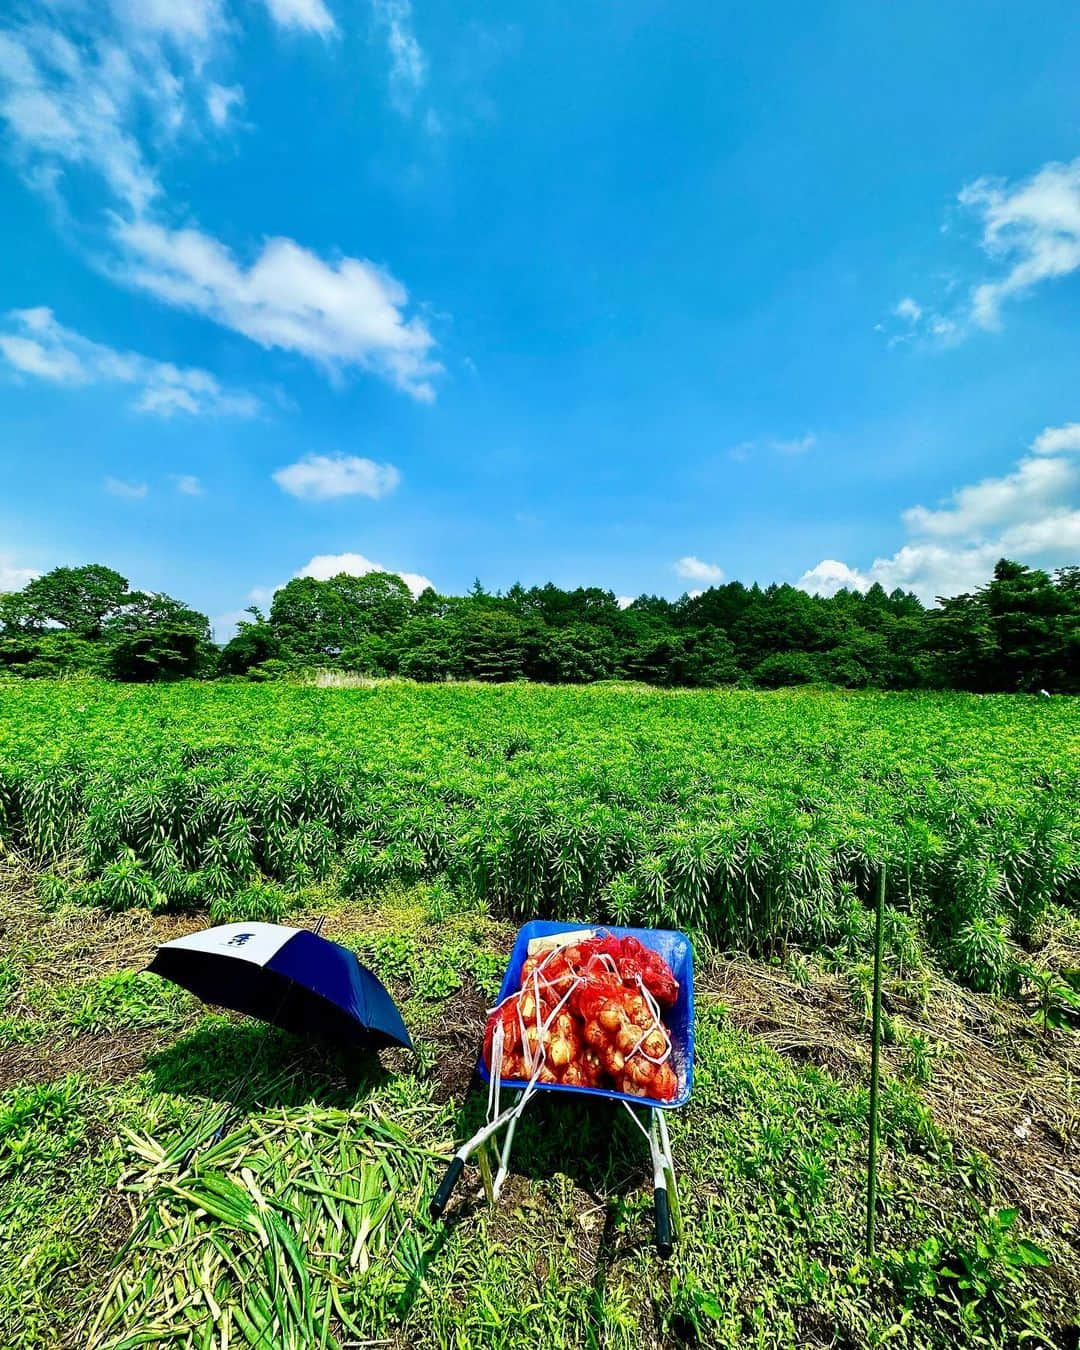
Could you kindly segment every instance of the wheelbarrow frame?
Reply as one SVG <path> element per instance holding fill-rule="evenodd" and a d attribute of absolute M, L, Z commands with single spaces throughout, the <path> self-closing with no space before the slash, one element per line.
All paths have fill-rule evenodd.
<path fill-rule="evenodd" d="M 478 1066 L 479 1077 L 488 1084 L 489 1122 L 457 1150 L 429 1207 L 433 1220 L 441 1217 L 468 1158 L 479 1149 L 486 1190 L 492 1202 L 497 1201 L 508 1172 L 509 1157 L 517 1122 L 534 1092 L 555 1092 L 620 1101 L 648 1141 L 653 1174 L 656 1245 L 661 1256 L 670 1256 L 673 1244 L 672 1208 L 677 1232 L 680 1225 L 673 1164 L 665 1112 L 687 1104 L 693 1083 L 694 1027 L 693 952 L 687 935 L 673 930 L 602 926 L 534 919 L 518 930 L 496 1003 L 500 1004 L 520 988 L 522 970 L 531 940 L 585 931 L 622 938 L 632 936 L 666 960 L 680 986 L 676 1004 L 663 1015 L 672 1043 L 672 1062 L 678 1084 L 675 1097 L 666 1103 L 609 1089 L 503 1079 L 494 1083 L 481 1054 Z M 485 1148 L 505 1126 L 506 1134 L 501 1148 L 495 1143 L 500 1170 L 492 1183 Z M 519 1090 L 518 1099 L 505 1110 L 498 1109 L 502 1089 Z M 640 1110 L 648 1116 L 648 1124 L 643 1126 L 636 1113 Z"/>

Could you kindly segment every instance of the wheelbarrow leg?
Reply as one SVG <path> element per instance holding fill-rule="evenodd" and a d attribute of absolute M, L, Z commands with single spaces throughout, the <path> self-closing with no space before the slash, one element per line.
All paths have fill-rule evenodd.
<path fill-rule="evenodd" d="M 521 1110 L 524 1101 L 519 1101 L 484 1126 L 469 1140 L 459 1148 L 451 1160 L 438 1190 L 429 1205 L 430 1216 L 434 1219 L 439 1218 L 444 1211 L 454 1188 L 461 1176 L 466 1160 L 505 1124 Z M 527 1098 L 529 1094 L 527 1089 L 522 1098 Z"/>
<path fill-rule="evenodd" d="M 663 1258 L 671 1257 L 673 1249 L 673 1241 L 668 1189 L 668 1169 L 670 1161 L 666 1156 L 660 1140 L 660 1134 L 657 1118 L 661 1113 L 653 1109 L 650 1113 L 650 1122 L 648 1135 L 654 1175 L 654 1201 L 655 1237 L 658 1254 Z"/>
<path fill-rule="evenodd" d="M 468 1141 L 459 1148 L 452 1159 L 440 1187 L 429 1205 L 429 1212 L 432 1219 L 438 1219 L 444 1211 L 454 1188 L 462 1173 L 465 1161 L 479 1148 L 487 1143 L 504 1125 L 508 1125 L 507 1135 L 500 1153 L 500 1168 L 492 1188 L 493 1198 L 497 1200 L 507 1172 L 511 1144 L 517 1121 L 534 1092 L 535 1084 L 534 1079 L 526 1087 L 517 1101 L 486 1124 Z"/>
<path fill-rule="evenodd" d="M 683 1232 L 681 1205 L 675 1173 L 666 1113 L 662 1109 L 654 1112 L 658 1119 L 661 1144 L 666 1166 L 666 1173 L 668 1182 L 669 1202 L 672 1218 L 672 1227 L 674 1240 L 681 1241 Z"/>

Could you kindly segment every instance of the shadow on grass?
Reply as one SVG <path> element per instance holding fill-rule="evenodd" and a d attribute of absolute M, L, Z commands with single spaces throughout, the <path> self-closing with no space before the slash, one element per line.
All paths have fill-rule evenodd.
<path fill-rule="evenodd" d="M 641 1187 L 652 1176 L 648 1143 L 620 1103 L 602 1098 L 586 1098 L 574 1094 L 537 1090 L 519 1120 L 512 1149 L 510 1173 L 536 1182 L 560 1174 L 601 1203 L 612 1196 L 622 1196 Z M 469 1138 L 485 1123 L 487 1086 L 477 1078 L 456 1114 L 455 1129 L 459 1142 Z M 503 1110 L 521 1095 L 502 1091 Z"/>
<path fill-rule="evenodd" d="M 621 1260 L 649 1249 L 653 1241 L 652 1218 L 630 1233 L 619 1231 L 629 1197 L 651 1183 L 651 1165 L 647 1142 L 618 1102 L 543 1091 L 535 1093 L 519 1120 L 512 1150 L 508 1189 L 498 1206 L 507 1225 L 565 1225 L 565 1218 L 534 1210 L 525 1218 L 513 1195 L 513 1182 L 542 1183 L 558 1175 L 566 1178 L 605 1215 L 591 1258 L 593 1292 L 602 1299 L 610 1270 Z M 438 1236 L 423 1254 L 423 1271 L 436 1259 L 450 1232 L 486 1206 L 483 1197 L 476 1194 L 477 1179 L 475 1154 L 438 1227 Z M 459 1144 L 481 1129 L 486 1119 L 487 1086 L 475 1077 L 455 1117 L 455 1139 Z M 517 1095 L 504 1091 L 501 1102 L 504 1110 Z"/>
<path fill-rule="evenodd" d="M 209 1025 L 203 1024 L 168 1048 L 151 1055 L 146 1061 L 156 1091 L 187 1097 L 196 1097 L 230 1105 L 236 1112 L 316 1102 L 325 1106 L 347 1108 L 371 1094 L 389 1077 L 375 1049 L 343 1049 L 305 1039 L 259 1023 L 236 1023 L 215 1019 Z"/>

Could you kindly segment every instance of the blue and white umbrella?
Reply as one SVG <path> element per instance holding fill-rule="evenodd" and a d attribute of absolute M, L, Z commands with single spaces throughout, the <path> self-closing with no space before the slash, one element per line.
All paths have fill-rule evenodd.
<path fill-rule="evenodd" d="M 272 923 L 244 922 L 221 925 L 161 944 L 148 969 L 191 991 L 203 1001 L 249 1014 L 296 1034 L 323 1037 L 347 1044 L 397 1044 L 412 1049 L 412 1042 L 398 1010 L 382 983 L 351 951 L 312 932 Z"/>

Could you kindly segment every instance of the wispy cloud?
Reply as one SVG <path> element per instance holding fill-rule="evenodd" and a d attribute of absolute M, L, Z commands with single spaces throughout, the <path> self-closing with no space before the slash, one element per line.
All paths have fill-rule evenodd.
<path fill-rule="evenodd" d="M 196 475 L 188 474 L 175 474 L 170 477 L 178 494 L 189 496 L 202 496 L 205 491 L 200 479 Z"/>
<path fill-rule="evenodd" d="M 973 321 L 985 328 L 999 327 L 1002 303 L 1010 297 L 1019 298 L 1044 281 L 1066 276 L 1080 268 L 1080 157 L 1069 163 L 1048 163 L 1026 181 L 1011 186 L 1002 179 L 982 178 L 966 186 L 959 195 L 960 203 L 975 212 L 982 224 L 982 245 L 990 257 L 1006 266 L 1003 276 L 977 285 L 972 296 Z"/>
<path fill-rule="evenodd" d="M 190 130 L 204 130 L 220 103 L 206 96 L 217 88 L 211 72 L 224 47 L 229 27 L 219 0 L 116 0 L 112 3 L 69 8 L 66 23 L 48 23 L 43 12 L 38 21 L 0 28 L 0 117 L 7 125 L 7 147 L 33 186 L 54 192 L 67 170 L 89 170 L 100 175 L 116 199 L 136 215 L 144 212 L 163 196 L 158 173 L 143 147 L 149 142 L 165 149 Z"/>
<path fill-rule="evenodd" d="M 354 495 L 361 495 L 377 500 L 393 491 L 401 481 L 399 471 L 391 464 L 353 456 L 308 454 L 297 462 L 279 469 L 272 474 L 273 480 L 287 493 L 303 500 L 320 501 Z"/>
<path fill-rule="evenodd" d="M 336 30 L 336 23 L 324 0 L 266 0 L 266 6 L 271 16 L 278 25 L 288 28 L 295 28 L 329 38 Z"/>
<path fill-rule="evenodd" d="M 788 456 L 796 456 L 806 453 L 818 443 L 818 436 L 812 432 L 807 432 L 802 435 L 788 438 L 773 438 L 761 440 L 745 440 L 732 447 L 728 452 L 728 457 L 737 462 L 747 462 L 761 449 Z"/>
<path fill-rule="evenodd" d="M 411 309 L 406 287 L 386 268 L 361 257 L 324 258 L 289 238 L 266 238 L 258 247 L 237 252 L 193 225 L 178 230 L 174 221 L 189 214 L 166 198 L 158 164 L 185 135 L 222 134 L 243 98 L 243 89 L 219 79 L 236 28 L 218 0 L 116 0 L 110 5 L 72 5 L 62 24 L 42 22 L 0 29 L 0 121 L 6 124 L 8 149 L 30 184 L 64 204 L 71 170 L 94 173 L 108 189 L 109 210 L 96 220 L 81 222 L 85 238 L 96 238 L 91 257 L 114 279 L 148 292 L 170 305 L 195 312 L 262 345 L 299 353 L 334 375 L 356 368 L 374 373 L 417 400 L 431 402 L 442 366 L 434 357 L 435 339 L 424 319 Z M 391 87 L 402 104 L 423 85 L 425 62 L 411 31 L 407 0 L 377 0 L 377 12 L 391 50 Z M 266 0 L 276 22 L 326 35 L 335 29 L 333 17 L 322 0 Z"/>
<path fill-rule="evenodd" d="M 104 490 L 111 495 L 128 500 L 140 500 L 146 498 L 150 492 L 147 484 L 119 479 L 112 476 L 106 476 L 103 483 Z"/>
<path fill-rule="evenodd" d="M 1032 442 L 1032 454 L 1021 458 L 1012 472 L 958 488 L 936 507 L 914 506 L 901 514 L 910 539 L 893 556 L 878 558 L 864 571 L 835 559 L 825 559 L 803 574 L 797 584 L 811 593 L 832 594 L 845 587 L 864 591 L 877 581 L 889 591 L 897 587 L 913 590 L 925 601 L 971 589 L 985 581 L 1001 556 L 1050 567 L 1065 565 L 1080 555 L 1080 459 L 1072 456 L 1080 447 L 1080 423 L 1047 428 Z"/>
<path fill-rule="evenodd" d="M 885 322 L 878 327 L 890 334 L 890 344 L 922 339 L 946 346 L 959 342 L 975 331 L 1001 328 L 1004 303 L 1023 298 L 1042 285 L 1080 270 L 1080 157 L 1068 163 L 1049 162 L 1027 178 L 1014 183 L 987 175 L 965 185 L 956 198 L 962 210 L 977 223 L 980 248 L 997 268 L 995 276 L 975 282 L 962 306 L 923 304 L 910 295 L 903 298 L 891 310 L 900 327 Z"/>
<path fill-rule="evenodd" d="M 801 436 L 788 439 L 776 439 L 770 442 L 770 448 L 778 453 L 786 455 L 799 455 L 807 452 L 817 444 L 817 437 L 812 431 Z"/>
<path fill-rule="evenodd" d="M 391 104 L 400 112 L 406 114 L 412 111 L 416 98 L 425 83 L 428 62 L 412 28 L 412 9 L 410 0 L 372 0 L 372 9 L 377 26 L 384 32 L 390 61 L 389 86 Z"/>
<path fill-rule="evenodd" d="M 113 384 L 131 387 L 136 393 L 132 406 L 141 412 L 167 417 L 176 413 L 254 417 L 260 410 L 259 400 L 247 392 L 226 389 L 206 370 L 157 361 L 131 351 L 124 352 L 93 341 L 60 324 L 47 306 L 12 311 L 7 315 L 8 331 L 0 331 L 0 356 L 21 375 L 70 386 Z"/>
<path fill-rule="evenodd" d="M 207 88 L 206 97 L 207 110 L 214 125 L 222 129 L 229 121 L 234 107 L 242 106 L 245 97 L 241 86 L 226 86 L 212 82 Z"/>
<path fill-rule="evenodd" d="M 18 590 L 24 586 L 31 580 L 41 574 L 33 569 L 17 566 L 11 554 L 4 552 L 0 552 L 0 594 Z"/>
<path fill-rule="evenodd" d="M 725 575 L 724 569 L 717 565 L 703 561 L 692 555 L 688 555 L 681 558 L 673 564 L 673 569 L 677 575 L 684 579 L 714 584 L 721 582 Z"/>

